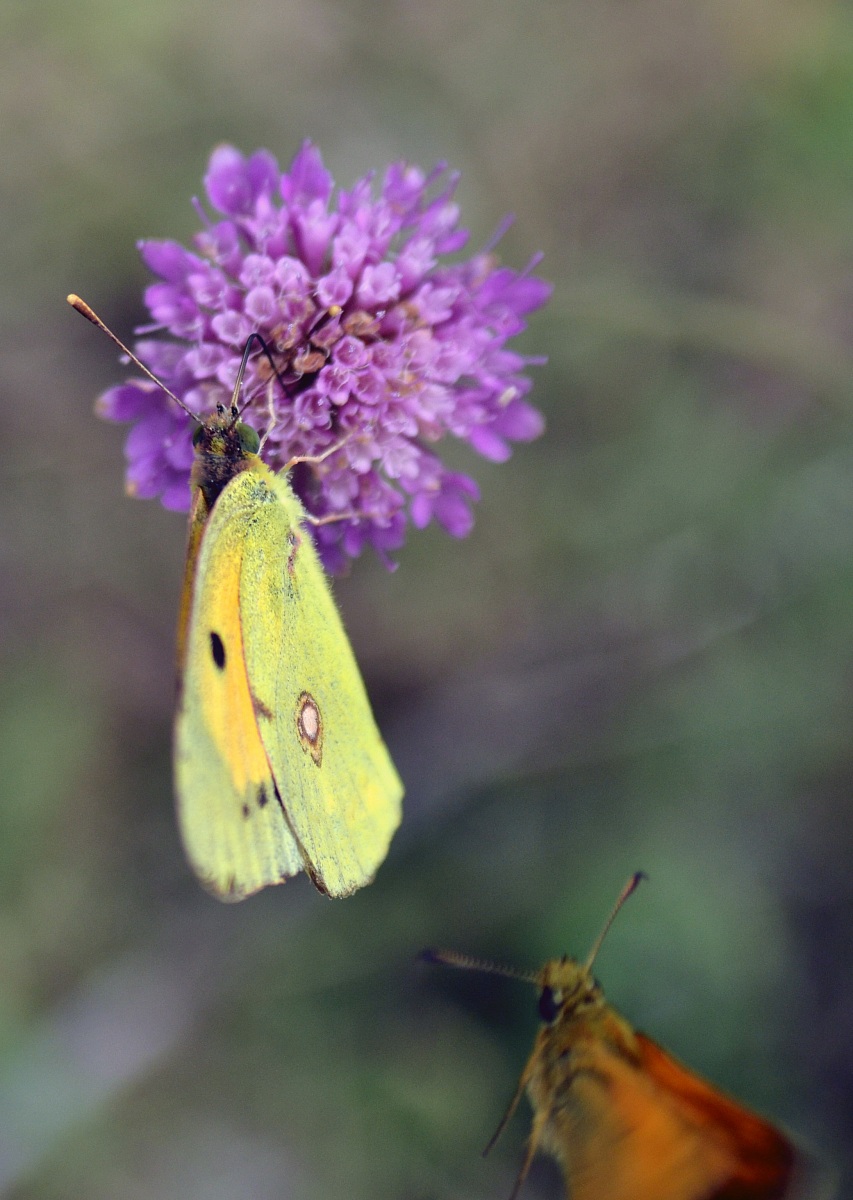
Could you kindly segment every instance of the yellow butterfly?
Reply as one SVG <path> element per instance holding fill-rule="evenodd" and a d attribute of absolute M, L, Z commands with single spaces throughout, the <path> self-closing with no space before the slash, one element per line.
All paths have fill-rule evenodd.
<path fill-rule="evenodd" d="M 376 727 L 360 673 L 306 525 L 308 516 L 284 476 L 273 473 L 259 457 L 258 432 L 238 420 L 237 400 L 242 381 L 242 366 L 230 408 L 201 421 L 195 432 L 187 558 L 178 629 L 179 690 L 174 743 L 174 767 L 179 823 L 188 860 L 204 886 L 222 900 L 238 900 L 305 869 L 318 889 L 331 897 L 345 897 L 370 882 L 385 857 L 401 816 L 402 784 Z M 68 302 L 113 339 L 136 366 L 162 386 L 80 298 L 71 295 Z"/>

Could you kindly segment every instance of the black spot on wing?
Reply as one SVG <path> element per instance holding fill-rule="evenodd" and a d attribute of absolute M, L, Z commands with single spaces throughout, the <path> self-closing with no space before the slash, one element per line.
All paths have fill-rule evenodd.
<path fill-rule="evenodd" d="M 268 797 L 265 786 L 262 782 L 258 787 L 257 800 L 259 808 L 263 808 L 267 805 L 269 797 Z"/>
<path fill-rule="evenodd" d="M 243 803 L 242 808 L 242 814 L 244 818 L 248 819 L 250 815 L 250 809 L 248 804 Z"/>
<path fill-rule="evenodd" d="M 211 630 L 210 635 L 211 651 L 214 663 L 219 670 L 223 670 L 226 662 L 226 654 L 224 644 L 219 634 Z"/>

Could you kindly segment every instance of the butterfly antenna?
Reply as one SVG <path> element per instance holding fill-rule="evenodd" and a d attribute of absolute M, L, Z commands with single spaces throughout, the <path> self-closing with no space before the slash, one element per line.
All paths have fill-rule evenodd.
<path fill-rule="evenodd" d="M 232 396 L 231 411 L 237 414 L 235 421 L 248 405 L 248 399 L 238 411 L 238 401 L 245 373 L 253 346 L 256 342 L 266 357 L 275 377 L 286 392 L 286 384 L 277 367 L 271 352 L 267 343 L 260 333 L 252 332 L 246 341 Z M 270 404 L 271 423 L 275 420 L 274 412 Z M 264 436 L 264 441 L 268 437 L 272 424 Z"/>
<path fill-rule="evenodd" d="M 591 969 L 603 942 L 617 915 L 626 901 L 637 888 L 642 880 L 649 879 L 644 871 L 637 871 L 631 876 L 622 889 L 601 931 L 595 941 L 584 965 L 587 972 Z"/>
<path fill-rule="evenodd" d="M 467 970 L 471 970 L 503 977 L 534 984 L 538 984 L 538 973 L 526 972 L 489 961 L 481 960 L 453 951 L 433 948 L 429 948 L 422 951 L 419 956 L 422 961 L 441 964 Z"/>
<path fill-rule="evenodd" d="M 72 293 L 67 296 L 67 302 L 78 312 L 110 338 L 138 369 L 140 370 L 180 407 L 184 411 L 197 422 L 201 424 L 201 419 L 133 354 L 116 335 L 98 316 L 91 307 L 78 296 Z"/>

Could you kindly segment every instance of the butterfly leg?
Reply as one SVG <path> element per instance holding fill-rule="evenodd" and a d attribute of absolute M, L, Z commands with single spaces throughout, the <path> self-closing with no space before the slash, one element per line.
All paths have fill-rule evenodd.
<path fill-rule="evenodd" d="M 356 519 L 368 519 L 372 516 L 371 512 L 350 510 L 345 512 L 330 514 L 323 517 L 318 517 L 310 513 L 306 512 L 303 519 L 313 526 L 320 526 L 340 521 Z"/>
<path fill-rule="evenodd" d="M 260 441 L 258 449 L 258 454 L 260 454 L 277 422 L 277 417 L 274 405 L 274 379 L 270 379 L 267 388 L 267 405 L 270 419 L 267 427 Z"/>
<path fill-rule="evenodd" d="M 303 519 L 314 526 L 320 526 L 346 520 L 373 519 L 375 514 L 365 510 L 348 510 L 319 517 L 306 511 Z M 292 457 L 284 467 L 282 473 L 286 474 L 299 464 L 307 464 L 312 465 L 320 463 L 342 448 L 351 439 L 349 435 L 317 455 Z"/>
<path fill-rule="evenodd" d="M 533 1064 L 533 1055 L 522 1072 L 517 1088 L 508 1105 L 506 1110 L 499 1123 L 497 1128 L 483 1151 L 484 1158 L 490 1153 L 513 1116 L 523 1095 L 532 1074 Z"/>
<path fill-rule="evenodd" d="M 315 455 L 309 455 L 295 456 L 288 461 L 284 466 L 282 470 L 282 474 L 287 474 L 297 465 L 302 464 L 315 465 L 322 462 L 346 445 L 352 435 L 350 434 L 335 443 L 319 454 Z"/>
<path fill-rule="evenodd" d="M 544 1130 L 550 1117 L 550 1110 L 545 1108 L 535 1110 L 532 1126 L 526 1144 L 524 1157 L 509 1199 L 516 1200 L 536 1153 Z"/>

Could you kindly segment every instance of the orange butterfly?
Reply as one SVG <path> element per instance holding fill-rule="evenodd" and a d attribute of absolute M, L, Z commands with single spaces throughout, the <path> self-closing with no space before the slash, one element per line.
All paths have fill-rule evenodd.
<path fill-rule="evenodd" d="M 423 954 L 430 961 L 507 976 L 534 984 L 539 990 L 539 1012 L 543 1022 L 513 1098 L 485 1152 L 492 1148 L 514 1113 L 526 1089 L 535 1114 L 523 1161 L 509 1200 L 515 1200 L 537 1151 L 541 1148 L 559 1160 L 570 1200 L 792 1200 L 796 1197 L 830 1197 L 831 1191 L 814 1191 L 817 1181 L 810 1162 L 780 1131 L 696 1075 L 642 1033 L 637 1032 L 606 1000 L 590 969 L 615 915 L 643 877 L 640 871 L 629 880 L 585 963 L 565 957 L 549 960 L 538 972 L 525 974 L 450 952 L 430 949 Z"/>

